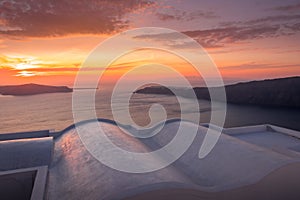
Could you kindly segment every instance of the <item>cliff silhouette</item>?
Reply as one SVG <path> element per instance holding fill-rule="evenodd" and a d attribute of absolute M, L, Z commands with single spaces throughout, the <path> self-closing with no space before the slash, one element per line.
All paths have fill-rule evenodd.
<path fill-rule="evenodd" d="M 255 81 L 239 83 L 225 86 L 226 96 L 228 103 L 240 104 L 257 105 L 266 106 L 281 107 L 285 107 L 300 108 L 300 77 L 290 77 L 288 78 L 273 79 L 267 80 Z M 191 89 L 185 88 L 172 88 L 172 89 L 162 86 L 149 86 L 135 91 L 135 93 L 149 94 L 153 94 L 174 95 L 173 91 L 174 91 L 181 96 L 189 98 L 190 90 L 194 91 L 198 99 L 210 100 L 209 91 L 207 87 L 196 87 Z M 215 88 L 210 88 L 210 90 L 219 90 L 221 87 L 213 87 Z"/>

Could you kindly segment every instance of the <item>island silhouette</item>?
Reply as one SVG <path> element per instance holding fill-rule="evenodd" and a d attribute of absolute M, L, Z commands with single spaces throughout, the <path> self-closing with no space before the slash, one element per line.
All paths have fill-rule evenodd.
<path fill-rule="evenodd" d="M 32 95 L 48 93 L 68 93 L 73 91 L 74 90 L 66 86 L 53 86 L 36 84 L 30 83 L 31 84 L 16 85 L 0 86 L 0 94 L 3 95 L 23 96 L 28 95 Z"/>
<path fill-rule="evenodd" d="M 256 105 L 278 107 L 283 107 L 300 108 L 300 77 L 287 77 L 289 78 L 284 78 L 264 80 L 258 81 L 244 82 L 225 86 L 227 103 Z M 217 91 L 223 88 L 217 87 L 209 88 L 205 87 L 183 88 L 170 88 L 163 86 L 148 86 L 137 90 L 133 93 L 148 94 L 173 95 L 175 91 L 181 96 L 185 97 L 190 98 L 191 90 L 193 90 L 196 95 L 198 99 L 211 100 L 210 97 L 209 90 Z"/>

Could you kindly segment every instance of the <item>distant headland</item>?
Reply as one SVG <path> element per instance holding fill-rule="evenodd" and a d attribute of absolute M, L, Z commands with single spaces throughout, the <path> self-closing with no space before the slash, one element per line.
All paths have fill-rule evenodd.
<path fill-rule="evenodd" d="M 74 90 L 66 86 L 54 86 L 44 85 L 34 84 L 30 83 L 32 84 L 16 85 L 0 86 L 0 94 L 3 95 L 23 96 L 28 95 L 32 95 L 48 93 L 68 93 L 73 91 Z"/>
<path fill-rule="evenodd" d="M 267 80 L 246 82 L 229 85 L 225 86 L 226 94 L 228 103 L 241 104 L 256 105 L 278 107 L 283 107 L 300 108 L 300 77 L 291 77 L 287 78 L 283 78 Z M 135 91 L 135 93 L 148 94 L 174 95 L 174 93 L 168 88 L 161 86 L 150 86 Z M 194 91 L 198 99 L 210 100 L 209 92 L 207 87 L 196 87 L 191 90 L 195 90 Z M 172 90 L 174 91 L 181 96 L 189 98 L 190 91 L 191 89 L 183 88 L 173 88 Z M 209 88 L 215 90 L 221 89 L 219 87 Z"/>

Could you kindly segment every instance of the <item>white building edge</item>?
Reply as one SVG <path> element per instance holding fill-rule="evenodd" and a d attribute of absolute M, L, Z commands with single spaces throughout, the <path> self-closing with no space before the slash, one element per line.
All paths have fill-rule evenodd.
<path fill-rule="evenodd" d="M 29 199 L 33 200 L 48 199 L 52 200 L 87 199 L 186 199 L 300 199 L 300 132 L 272 125 L 262 125 L 232 128 L 225 128 L 213 150 L 203 159 L 198 158 L 199 149 L 208 129 L 209 124 L 204 124 L 198 127 L 198 133 L 192 145 L 180 158 L 169 166 L 158 171 L 142 174 L 134 174 L 122 172 L 112 169 L 99 162 L 86 150 L 77 133 L 74 124 L 60 133 L 53 133 L 45 131 L 5 134 L 0 134 L 0 199 Z M 128 135 L 122 133 L 113 121 L 102 119 L 98 119 L 101 125 L 114 134 L 121 147 L 139 152 L 149 151 L 148 146 L 136 139 L 128 139 Z M 151 139 L 156 144 L 163 146 L 169 142 L 174 136 L 176 128 L 180 123 L 187 128 L 198 125 L 177 120 L 169 120 L 162 131 Z M 92 126 L 93 121 L 80 123 L 78 126 Z M 219 131 L 219 127 L 209 126 Z"/>

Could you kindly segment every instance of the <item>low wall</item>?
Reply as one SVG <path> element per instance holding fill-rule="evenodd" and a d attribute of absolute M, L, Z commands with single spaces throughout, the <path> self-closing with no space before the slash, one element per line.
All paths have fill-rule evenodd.
<path fill-rule="evenodd" d="M 14 133 L 8 133 L 0 134 L 0 141 L 11 140 L 19 139 L 34 138 L 49 137 L 49 130 L 41 130 L 39 131 L 24 132 Z"/>

